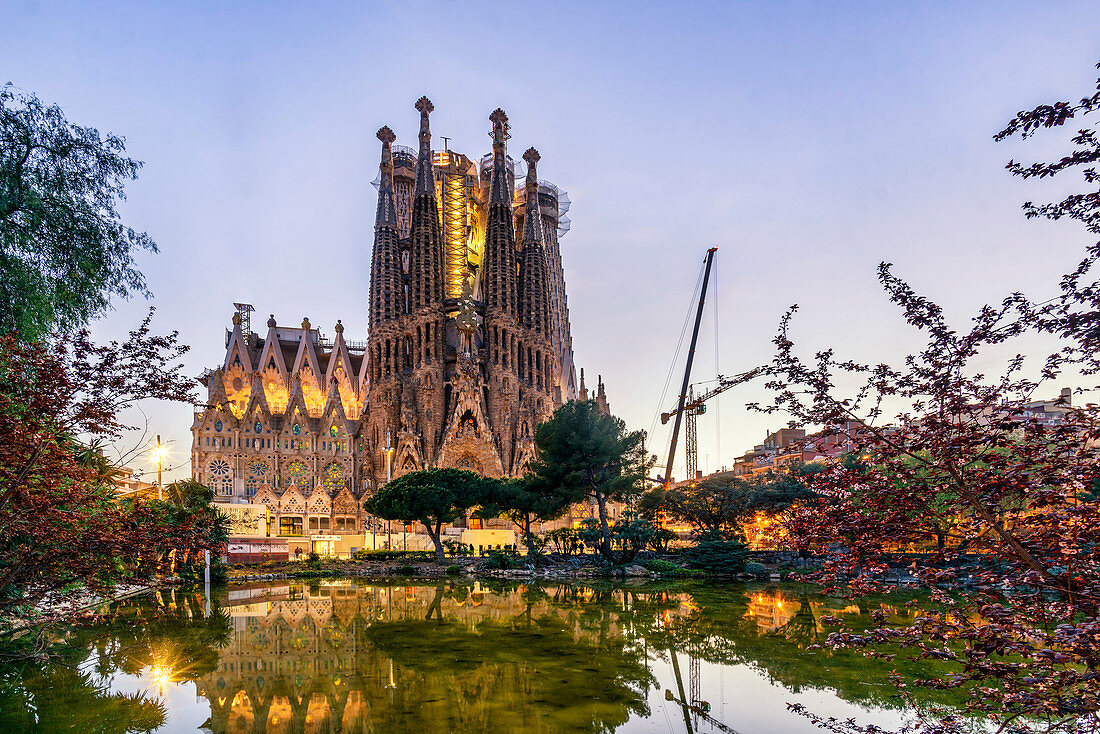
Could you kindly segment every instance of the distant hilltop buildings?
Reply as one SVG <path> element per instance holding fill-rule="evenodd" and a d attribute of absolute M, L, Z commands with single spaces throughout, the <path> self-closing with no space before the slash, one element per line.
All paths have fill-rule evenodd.
<path fill-rule="evenodd" d="M 590 397 L 575 368 L 559 239 L 569 228 L 567 195 L 555 185 L 538 178 L 539 151 L 529 147 L 523 155 L 525 173 L 507 153 L 508 116 L 500 108 L 489 115 L 492 151 L 476 161 L 447 147 L 433 151 L 429 119 L 433 104 L 423 97 L 415 105 L 420 117 L 417 149 L 401 147 L 389 126 L 378 130 L 381 158 L 369 289 L 367 341 L 347 341 L 340 320 L 329 340 L 307 318 L 292 326 L 268 318 L 266 330 L 252 331 L 252 305 L 237 303 L 223 364 L 200 378 L 208 391 L 207 407 L 193 418 L 193 476 L 214 489 L 220 501 L 265 504 L 281 531 L 363 530 L 359 498 L 393 477 L 427 467 L 459 467 L 493 477 L 521 475 L 534 456 L 534 428 L 566 400 Z M 592 397 L 607 411 L 606 391 L 601 379 Z"/>

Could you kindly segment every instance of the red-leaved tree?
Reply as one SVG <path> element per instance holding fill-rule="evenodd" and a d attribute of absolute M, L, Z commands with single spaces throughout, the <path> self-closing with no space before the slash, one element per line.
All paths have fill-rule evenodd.
<path fill-rule="evenodd" d="M 171 549 L 187 555 L 215 546 L 224 539 L 223 521 L 201 501 L 178 507 L 169 502 L 149 501 L 117 502 L 112 487 L 81 455 L 94 437 L 117 438 L 125 428 L 120 412 L 144 399 L 192 401 L 193 381 L 181 375 L 179 359 L 188 349 L 179 343 L 176 332 L 163 337 L 150 332 L 151 313 L 124 341 L 98 345 L 91 343 L 85 330 L 47 344 L 27 344 L 12 336 L 0 337 L 0 619 L 25 612 L 50 592 L 79 587 L 102 591 L 123 580 L 153 573 Z"/>
<path fill-rule="evenodd" d="M 923 711 L 911 725 L 913 732 L 967 731 L 971 716 L 988 720 L 998 732 L 1091 732 L 1100 730 L 1100 470 L 1100 409 L 1082 401 L 1082 390 L 1038 411 L 1036 400 L 1054 390 L 1052 380 L 1100 372 L 1100 284 L 1091 271 L 1100 251 L 1098 242 L 1050 299 L 1035 302 L 1015 292 L 996 305 L 981 307 L 963 329 L 949 323 L 940 307 L 896 276 L 888 263 L 879 266 L 879 280 L 907 323 L 925 336 L 924 348 L 895 365 L 862 363 L 840 359 L 828 348 L 804 360 L 788 333 L 794 309 L 782 321 L 769 383 L 775 399 L 757 409 L 786 413 L 797 423 L 851 432 L 855 454 L 806 479 L 818 497 L 789 514 L 785 530 L 825 559 L 812 579 L 855 596 L 881 589 L 886 579 L 904 572 L 935 601 L 910 627 L 850 632 L 837 620 L 829 645 L 863 648 L 868 654 L 954 661 L 956 673 L 941 679 L 895 681 L 903 693 L 910 686 L 959 689 L 969 694 L 966 711 Z M 1072 139 L 1074 150 L 1056 162 L 1007 166 L 1014 175 L 1040 178 L 1078 170 L 1089 189 L 1053 204 L 1024 206 L 1027 217 L 1076 218 L 1094 235 L 1100 234 L 1100 194 L 1093 165 L 1100 159 L 1100 143 L 1091 129 L 1081 129 Z M 1100 92 L 1073 104 L 1060 102 L 1019 113 L 997 137 L 1024 136 L 1100 111 Z M 1020 355 L 1008 359 L 997 375 L 982 371 L 990 357 L 1038 334 L 1059 339 L 1058 350 L 1034 363 Z M 822 727 L 839 732 L 882 731 L 806 713 Z"/>

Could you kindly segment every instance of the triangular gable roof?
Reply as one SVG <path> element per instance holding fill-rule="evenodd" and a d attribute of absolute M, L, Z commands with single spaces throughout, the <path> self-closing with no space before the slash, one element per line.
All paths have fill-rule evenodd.
<path fill-rule="evenodd" d="M 303 329 L 293 366 L 292 371 L 295 375 L 299 374 L 305 364 L 309 364 L 312 372 L 316 380 L 319 381 L 324 378 L 324 373 L 321 367 L 321 363 L 313 344 L 311 330 Z"/>
<path fill-rule="evenodd" d="M 261 372 L 267 369 L 273 359 L 279 373 L 285 378 L 289 372 L 283 357 L 282 350 L 280 349 L 275 327 L 270 327 L 260 357 L 255 368 Z"/>
<path fill-rule="evenodd" d="M 292 423 L 291 418 L 295 410 L 297 410 L 301 421 L 306 422 L 309 417 L 309 412 L 302 393 L 301 382 L 298 374 L 293 374 L 291 380 L 290 394 L 287 405 L 283 415 L 287 419 L 287 423 Z"/>
<path fill-rule="evenodd" d="M 287 491 L 285 491 L 280 499 L 280 512 L 290 512 L 305 513 L 306 505 L 305 499 L 302 493 L 296 485 L 292 485 Z"/>
<path fill-rule="evenodd" d="M 264 504 L 271 510 L 278 509 L 279 505 L 279 499 L 268 483 L 265 482 L 257 493 L 252 497 L 252 504 Z"/>
<path fill-rule="evenodd" d="M 317 485 L 314 489 L 306 503 L 307 511 L 311 513 L 324 514 L 330 514 L 331 510 L 331 499 L 328 494 L 321 485 Z"/>
<path fill-rule="evenodd" d="M 350 435 L 350 425 L 344 410 L 342 401 L 338 391 L 335 385 L 331 384 L 324 411 L 320 419 L 322 431 L 335 419 Z"/>
<path fill-rule="evenodd" d="M 325 376 L 326 384 L 330 384 L 334 378 L 337 366 L 342 365 L 350 383 L 354 385 L 357 377 L 350 355 L 343 337 L 342 332 L 337 332 L 329 358 Z"/>
<path fill-rule="evenodd" d="M 268 420 L 271 415 L 271 411 L 266 399 L 266 395 L 263 386 L 261 377 L 258 374 L 254 376 L 252 388 L 249 399 L 245 409 L 244 416 L 246 420 L 254 421 L 258 417 L 262 420 Z"/>
<path fill-rule="evenodd" d="M 223 370 L 228 371 L 235 362 L 238 356 L 242 367 L 246 372 L 250 373 L 254 370 L 249 353 L 248 347 L 241 328 L 239 324 L 235 324 L 230 339 L 223 365 Z"/>
<path fill-rule="evenodd" d="M 344 486 L 337 494 L 332 502 L 333 512 L 337 512 L 343 514 L 358 514 L 359 504 L 348 488 Z"/>

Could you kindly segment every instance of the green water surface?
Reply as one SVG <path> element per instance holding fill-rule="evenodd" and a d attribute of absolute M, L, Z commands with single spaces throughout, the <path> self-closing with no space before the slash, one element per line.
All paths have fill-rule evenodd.
<path fill-rule="evenodd" d="M 860 628 L 874 609 L 883 609 L 896 624 L 912 619 L 903 592 L 855 603 L 822 596 L 797 585 L 712 585 L 695 582 L 620 584 L 541 584 L 342 580 L 313 583 L 280 582 L 187 590 L 165 590 L 109 604 L 97 618 L 50 631 L 48 658 L 0 666 L 0 732 L 203 732 L 243 734 L 365 732 L 695 732 L 784 733 L 820 731 L 786 706 L 800 702 L 817 713 L 893 727 L 926 708 L 960 703 L 950 698 L 902 700 L 888 679 L 892 670 L 932 677 L 947 670 L 899 658 L 890 662 L 816 648 L 831 630 L 824 618 L 835 615 Z"/>

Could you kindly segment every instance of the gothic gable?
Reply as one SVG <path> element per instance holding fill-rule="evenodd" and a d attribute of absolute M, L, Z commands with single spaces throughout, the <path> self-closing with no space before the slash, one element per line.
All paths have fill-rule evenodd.
<path fill-rule="evenodd" d="M 304 514 L 306 510 L 306 503 L 302 494 L 296 486 L 291 486 L 283 495 L 280 500 L 280 513 Z"/>
<path fill-rule="evenodd" d="M 331 515 L 331 500 L 328 494 L 320 487 L 317 487 L 310 496 L 306 504 L 308 513 L 313 514 Z"/>

